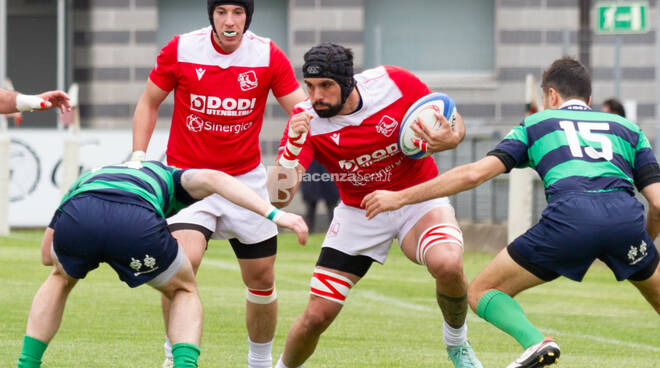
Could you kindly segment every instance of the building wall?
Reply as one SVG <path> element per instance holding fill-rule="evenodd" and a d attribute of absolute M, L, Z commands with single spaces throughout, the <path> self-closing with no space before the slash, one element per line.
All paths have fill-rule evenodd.
<path fill-rule="evenodd" d="M 499 127 L 504 127 L 507 121 L 518 120 L 522 107 L 524 75 L 529 72 L 535 73 L 538 81 L 542 72 L 552 60 L 562 56 L 564 52 L 575 57 L 578 53 L 577 35 L 579 26 L 578 0 L 499 0 L 496 9 L 499 40 L 497 46 L 498 83 L 499 106 L 501 113 L 499 121 L 494 124 Z M 645 131 L 647 135 L 654 136 L 654 111 L 656 98 L 655 87 L 655 59 L 654 55 L 656 31 L 655 26 L 657 0 L 650 0 L 651 9 L 648 15 L 650 32 L 642 34 L 621 35 L 622 44 L 620 56 L 623 78 L 621 85 L 621 100 L 636 100 L 638 104 L 637 121 Z M 593 84 L 592 107 L 599 108 L 602 101 L 614 95 L 614 79 L 615 51 L 614 36 L 592 34 L 591 67 Z M 590 19 L 593 25 L 597 20 L 594 8 Z"/>
<path fill-rule="evenodd" d="M 73 29 L 74 63 L 73 80 L 80 84 L 80 101 L 81 121 L 85 126 L 97 128 L 130 128 L 135 106 L 144 88 L 148 74 L 154 64 L 158 50 L 156 44 L 156 34 L 158 13 L 156 0 L 73 0 Z M 168 113 L 167 109 L 163 109 L 162 115 Z"/>
<path fill-rule="evenodd" d="M 451 73 L 440 77 L 421 75 L 433 90 L 441 90 L 453 96 L 468 125 L 468 134 L 504 133 L 513 125 L 518 123 L 524 112 L 524 78 L 527 73 L 533 73 L 539 82 L 542 71 L 553 60 L 565 54 L 577 57 L 578 0 L 495 0 L 495 27 L 493 31 L 495 54 L 493 74 L 452 77 Z M 108 128 L 130 128 L 133 111 L 158 52 L 155 35 L 158 28 L 158 0 L 74 0 L 74 80 L 81 84 L 81 110 L 84 123 L 89 126 Z M 304 52 L 319 42 L 334 41 L 352 48 L 355 54 L 356 70 L 364 68 L 364 33 L 371 31 L 364 28 L 364 0 L 289 0 L 288 51 L 291 60 L 299 78 Z M 654 48 L 656 35 L 654 22 L 657 0 L 651 0 L 650 23 L 651 30 L 648 34 L 622 36 L 621 61 L 623 77 L 621 88 L 622 98 L 636 100 L 638 104 L 638 122 L 650 137 L 654 136 L 655 70 Z M 614 94 L 614 36 L 594 35 L 591 53 L 594 107 L 599 107 L 601 102 Z M 272 98 L 266 112 L 266 121 L 262 135 L 266 154 L 270 153 L 281 132 L 286 115 Z M 168 99 L 160 110 L 159 128 L 168 128 L 171 103 Z"/>

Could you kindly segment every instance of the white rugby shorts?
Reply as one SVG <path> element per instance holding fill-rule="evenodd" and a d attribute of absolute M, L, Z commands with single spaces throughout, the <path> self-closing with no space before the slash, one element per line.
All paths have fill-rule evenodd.
<path fill-rule="evenodd" d="M 334 210 L 333 218 L 323 243 L 321 247 L 329 247 L 350 255 L 366 255 L 381 264 L 385 262 L 394 238 L 397 238 L 400 243 L 417 222 L 432 209 L 445 207 L 453 209 L 448 198 L 442 197 L 414 204 L 406 205 L 397 210 L 380 213 L 370 221 L 366 217 L 366 210 L 346 205 L 342 202 Z"/>
<path fill-rule="evenodd" d="M 168 225 L 183 223 L 200 225 L 213 232 L 211 238 L 220 240 L 236 238 L 243 244 L 255 244 L 276 236 L 278 232 L 275 223 L 256 213 L 235 204 L 217 194 L 213 194 L 180 211 L 175 215 L 167 219 Z M 234 177 L 252 189 L 265 200 L 269 202 L 268 192 L 266 186 L 267 177 L 266 170 L 262 164 L 254 169 L 244 174 Z"/>

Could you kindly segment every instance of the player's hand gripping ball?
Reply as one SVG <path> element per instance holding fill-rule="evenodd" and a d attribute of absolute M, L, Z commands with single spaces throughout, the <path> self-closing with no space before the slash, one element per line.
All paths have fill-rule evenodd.
<path fill-rule="evenodd" d="M 454 101 L 447 95 L 443 93 L 432 93 L 419 99 L 409 108 L 405 114 L 400 127 L 398 143 L 400 151 L 405 155 L 411 158 L 418 159 L 430 156 L 431 152 L 426 152 L 423 146 L 425 142 L 421 141 L 412 128 L 412 125 L 417 123 L 418 119 L 431 130 L 436 130 L 440 127 L 441 121 L 436 118 L 435 112 L 442 114 L 447 120 L 452 128 L 455 124 L 457 112 Z"/>

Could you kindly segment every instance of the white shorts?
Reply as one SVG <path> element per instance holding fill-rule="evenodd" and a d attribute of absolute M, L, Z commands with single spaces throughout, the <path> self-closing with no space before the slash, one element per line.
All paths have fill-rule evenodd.
<path fill-rule="evenodd" d="M 362 255 L 367 256 L 382 264 L 386 259 L 393 240 L 396 237 L 400 243 L 416 223 L 427 213 L 432 209 L 444 207 L 453 209 L 448 198 L 444 197 L 404 206 L 397 210 L 384 212 L 379 214 L 371 220 L 366 219 L 365 210 L 340 203 L 335 209 L 332 221 L 325 238 L 322 247 L 329 247 L 350 255 Z"/>
<path fill-rule="evenodd" d="M 277 226 L 273 222 L 258 214 L 235 204 L 217 194 L 213 194 L 180 211 L 175 215 L 167 219 L 168 225 L 179 224 L 193 224 L 201 226 L 212 232 L 211 239 L 229 239 L 236 238 L 243 244 L 255 244 L 271 238 L 277 235 Z M 264 165 L 260 165 L 247 173 L 234 177 L 252 189 L 264 199 L 269 202 L 268 192 L 266 186 L 267 175 Z"/>

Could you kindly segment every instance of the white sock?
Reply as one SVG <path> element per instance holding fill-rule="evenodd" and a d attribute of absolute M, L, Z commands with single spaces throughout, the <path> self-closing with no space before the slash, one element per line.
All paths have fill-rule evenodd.
<path fill-rule="evenodd" d="M 248 362 L 248 368 L 272 368 L 272 358 L 271 353 L 272 345 L 272 341 L 264 343 L 256 343 L 252 341 L 248 338 L 249 345 Z"/>
<path fill-rule="evenodd" d="M 165 338 L 165 342 L 163 346 L 164 350 L 165 356 L 167 359 L 173 359 L 172 351 L 172 347 L 171 342 L 168 336 L 166 334 Z"/>
<path fill-rule="evenodd" d="M 282 362 L 282 357 L 281 355 L 275 367 L 276 368 L 289 368 L 285 366 Z"/>
<path fill-rule="evenodd" d="M 282 361 L 282 355 L 281 355 L 275 367 L 276 368 L 288 368 Z M 298 367 L 296 368 L 301 368 L 302 366 L 302 365 Z"/>
<path fill-rule="evenodd" d="M 467 324 L 465 323 L 461 327 L 457 329 L 450 326 L 445 322 L 443 324 L 443 336 L 445 345 L 450 346 L 457 346 L 461 345 L 467 341 Z"/>

